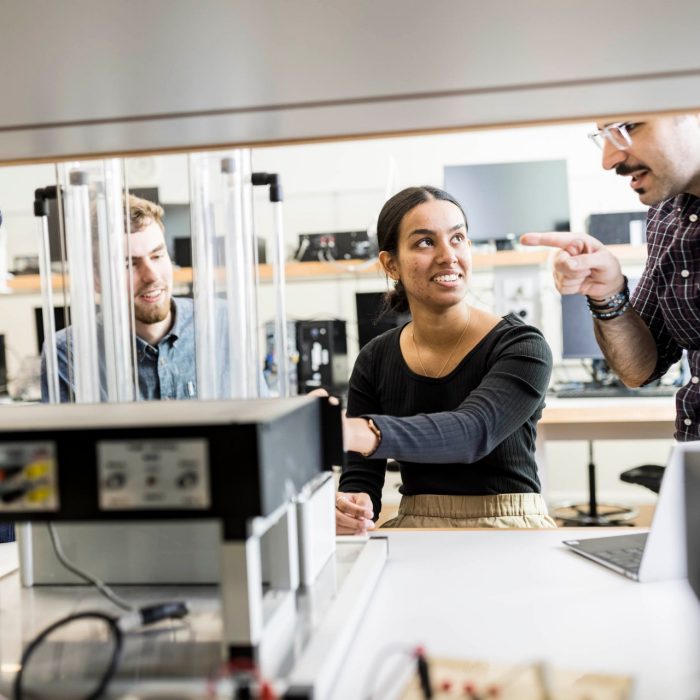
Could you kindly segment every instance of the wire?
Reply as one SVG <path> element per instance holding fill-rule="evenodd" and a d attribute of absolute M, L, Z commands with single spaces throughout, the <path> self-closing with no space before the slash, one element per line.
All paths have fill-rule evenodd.
<path fill-rule="evenodd" d="M 47 627 L 28 644 L 22 655 L 20 668 L 16 675 L 13 691 L 15 700 L 24 700 L 22 685 L 25 671 L 32 655 L 51 633 L 57 629 L 76 620 L 89 618 L 102 620 L 107 624 L 114 639 L 114 647 L 108 664 L 96 688 L 90 695 L 86 696 L 85 700 L 97 700 L 103 693 L 115 672 L 120 658 L 123 646 L 123 634 L 115 617 L 99 612 L 80 612 L 65 617 Z"/>
<path fill-rule="evenodd" d="M 14 697 L 18 700 L 23 700 L 23 678 L 29 660 L 38 647 L 57 629 L 78 620 L 85 619 L 96 619 L 106 623 L 114 639 L 114 647 L 106 668 L 95 690 L 84 700 L 95 700 L 101 696 L 115 673 L 122 653 L 124 634 L 140 626 L 145 626 L 167 619 L 182 619 L 190 612 L 184 602 L 169 602 L 137 608 L 119 596 L 107 585 L 97 577 L 81 568 L 67 558 L 63 551 L 57 531 L 53 523 L 48 522 L 47 526 L 51 542 L 57 559 L 67 570 L 96 588 L 105 598 L 128 613 L 119 617 L 100 612 L 81 612 L 69 615 L 50 625 L 36 636 L 27 646 L 22 654 L 21 665 L 15 678 L 14 689 Z M 152 632 L 157 633 L 174 632 L 179 628 L 171 626 Z"/>
<path fill-rule="evenodd" d="M 22 655 L 20 668 L 15 678 L 14 689 L 15 700 L 23 700 L 23 679 L 31 657 L 43 642 L 56 630 L 78 620 L 91 619 L 106 622 L 114 643 L 111 655 L 97 686 L 84 700 L 96 700 L 101 697 L 115 673 L 121 658 L 125 634 L 139 626 L 149 625 L 167 619 L 181 619 L 188 614 L 187 606 L 180 602 L 170 602 L 134 609 L 127 614 L 117 617 L 102 612 L 88 611 L 71 614 L 50 625 L 37 635 L 27 646 Z M 144 632 L 159 633 L 173 632 L 173 626 L 154 630 Z"/>
<path fill-rule="evenodd" d="M 318 256 L 318 260 L 321 262 L 329 263 L 344 272 L 351 273 L 359 272 L 372 266 L 378 263 L 378 256 L 372 256 L 361 263 L 357 264 L 345 264 L 339 261 L 327 250 L 325 252 L 319 249 Z"/>
<path fill-rule="evenodd" d="M 47 522 L 47 526 L 54 551 L 59 561 L 66 569 L 86 582 L 92 584 L 103 596 L 122 609 L 131 612 L 137 611 L 137 608 L 129 603 L 114 592 L 109 586 L 92 574 L 79 567 L 68 559 L 64 553 L 55 527 L 52 522 Z"/>

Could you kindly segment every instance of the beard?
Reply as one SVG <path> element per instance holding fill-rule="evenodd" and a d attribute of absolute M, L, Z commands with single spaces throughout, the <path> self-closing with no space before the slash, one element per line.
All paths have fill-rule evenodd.
<path fill-rule="evenodd" d="M 136 321 L 146 324 L 154 324 L 166 320 L 171 309 L 171 303 L 170 294 L 165 291 L 164 298 L 157 304 L 146 304 L 142 303 L 137 299 L 134 300 L 134 314 Z"/>

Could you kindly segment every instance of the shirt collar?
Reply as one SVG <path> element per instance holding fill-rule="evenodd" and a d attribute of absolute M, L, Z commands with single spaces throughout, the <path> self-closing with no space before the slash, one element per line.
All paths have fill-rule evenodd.
<path fill-rule="evenodd" d="M 182 334 L 193 314 L 193 308 L 178 297 L 171 297 L 171 310 L 173 317 L 173 323 L 168 333 L 159 342 L 155 348 L 168 341 L 174 344 Z M 145 352 L 148 347 L 154 347 L 140 337 L 136 336 L 136 346 L 139 354 Z"/>

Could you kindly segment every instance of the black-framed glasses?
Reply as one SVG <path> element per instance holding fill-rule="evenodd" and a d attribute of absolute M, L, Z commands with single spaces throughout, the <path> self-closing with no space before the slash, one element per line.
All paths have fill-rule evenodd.
<path fill-rule="evenodd" d="M 633 122 L 620 122 L 608 125 L 601 129 L 588 135 L 591 140 L 603 151 L 606 139 L 617 149 L 626 151 L 632 144 L 632 138 L 628 131 L 638 125 Z"/>

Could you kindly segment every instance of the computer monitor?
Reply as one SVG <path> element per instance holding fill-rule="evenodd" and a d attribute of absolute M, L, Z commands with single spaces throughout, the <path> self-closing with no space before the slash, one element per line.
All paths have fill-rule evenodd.
<path fill-rule="evenodd" d="M 129 187 L 129 193 L 135 196 L 157 204 L 161 204 L 159 196 L 159 187 Z"/>
<path fill-rule="evenodd" d="M 444 189 L 457 199 L 463 208 L 467 217 L 470 238 L 475 241 L 500 241 L 529 232 L 569 230 L 569 207 L 567 165 L 565 160 L 547 160 L 543 161 L 450 166 L 444 167 Z"/>
<path fill-rule="evenodd" d="M 164 210 L 163 224 L 164 222 L 166 245 L 173 262 L 181 267 L 192 267 L 190 205 L 178 203 L 161 203 Z"/>
<path fill-rule="evenodd" d="M 400 313 L 389 311 L 380 316 L 384 302 L 385 292 L 359 292 L 355 294 L 358 325 L 358 337 L 360 349 L 371 340 L 386 331 L 404 324 L 410 320 L 410 312 Z"/>
<path fill-rule="evenodd" d="M 45 337 L 43 321 L 42 307 L 35 307 L 34 309 L 38 354 L 41 354 Z M 54 308 L 54 316 L 55 330 L 57 331 L 66 327 L 66 307 L 58 306 Z"/>
<path fill-rule="evenodd" d="M 562 295 L 561 300 L 562 344 L 562 359 L 605 359 L 594 336 L 592 317 L 588 308 L 586 298 L 580 294 Z M 629 279 L 630 292 L 634 291 L 639 278 Z"/>
<path fill-rule="evenodd" d="M 641 245 L 646 242 L 646 211 L 636 211 L 632 212 L 594 213 L 588 217 L 588 233 L 606 245 L 615 244 L 634 244 Z"/>

